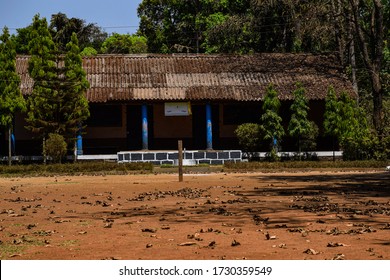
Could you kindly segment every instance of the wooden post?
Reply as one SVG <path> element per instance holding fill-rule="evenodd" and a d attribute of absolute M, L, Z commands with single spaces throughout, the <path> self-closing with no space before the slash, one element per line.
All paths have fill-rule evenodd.
<path fill-rule="evenodd" d="M 183 180 L 183 149 L 182 140 L 179 140 L 178 143 L 178 166 L 179 178 L 179 182 L 182 182 Z"/>

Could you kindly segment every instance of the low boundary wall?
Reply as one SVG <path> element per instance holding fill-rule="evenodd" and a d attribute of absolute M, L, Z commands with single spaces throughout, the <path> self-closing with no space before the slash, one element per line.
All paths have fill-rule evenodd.
<path fill-rule="evenodd" d="M 238 150 L 223 150 L 219 151 L 183 151 L 183 165 L 193 165 L 202 164 L 221 165 L 227 162 L 238 162 L 242 161 L 242 151 Z M 124 151 L 117 154 L 119 163 L 134 162 L 150 162 L 156 165 L 169 164 L 177 164 L 178 158 L 178 151 Z"/>

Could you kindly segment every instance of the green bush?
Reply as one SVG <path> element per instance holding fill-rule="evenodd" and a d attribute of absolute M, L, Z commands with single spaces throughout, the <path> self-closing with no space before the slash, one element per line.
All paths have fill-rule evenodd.
<path fill-rule="evenodd" d="M 63 136 L 58 134 L 50 133 L 48 138 L 45 142 L 44 151 L 44 155 L 45 155 L 51 158 L 53 162 L 58 163 L 60 163 L 63 157 L 66 155 L 67 151 L 67 144 Z"/>
<path fill-rule="evenodd" d="M 260 127 L 258 124 L 254 123 L 245 123 L 240 125 L 239 125 L 235 131 L 235 133 L 238 139 L 239 143 L 240 146 L 243 151 L 244 152 L 248 154 L 249 160 L 253 157 L 254 152 L 258 151 L 259 146 L 261 137 Z"/>

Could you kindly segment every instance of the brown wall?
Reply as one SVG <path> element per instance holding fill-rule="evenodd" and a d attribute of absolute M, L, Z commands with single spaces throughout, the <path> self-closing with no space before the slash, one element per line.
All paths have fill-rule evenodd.
<path fill-rule="evenodd" d="M 160 103 L 153 106 L 153 115 L 154 127 L 153 134 L 155 138 L 192 138 L 192 116 L 172 116 L 166 117 L 164 111 L 164 103 Z"/>

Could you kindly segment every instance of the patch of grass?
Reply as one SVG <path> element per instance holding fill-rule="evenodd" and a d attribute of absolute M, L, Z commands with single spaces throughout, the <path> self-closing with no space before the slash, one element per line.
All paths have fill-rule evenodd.
<path fill-rule="evenodd" d="M 69 247 L 78 245 L 78 240 L 66 240 L 61 243 L 58 245 L 65 247 Z"/>
<path fill-rule="evenodd" d="M 104 162 L 98 161 L 92 162 L 67 163 L 63 164 L 37 164 L 15 165 L 11 166 L 5 165 L 0 165 L 0 176 L 44 176 L 67 175 L 99 175 L 120 174 L 143 173 L 149 173 L 153 171 L 153 165 L 150 163 L 127 163 L 119 164 L 115 162 Z"/>
<path fill-rule="evenodd" d="M 86 220 L 80 220 L 79 223 L 80 226 L 90 226 L 91 224 L 91 222 Z"/>
<path fill-rule="evenodd" d="M 13 255 L 21 254 L 26 248 L 26 246 L 20 245 L 16 245 L 9 243 L 1 243 L 0 246 L 0 259 L 3 260 L 10 258 Z"/>
<path fill-rule="evenodd" d="M 200 167 L 208 167 L 211 165 L 209 164 L 205 163 L 201 163 L 195 166 Z"/>
<path fill-rule="evenodd" d="M 224 167 L 226 168 L 226 171 L 241 170 L 249 170 L 247 171 L 260 170 L 267 171 L 289 169 L 320 169 L 324 168 L 335 169 L 363 169 L 367 168 L 376 169 L 384 169 L 388 162 L 380 161 L 286 161 L 284 162 L 239 162 L 235 163 L 229 162 L 225 163 Z"/>

